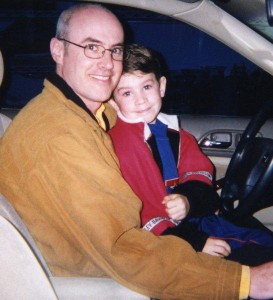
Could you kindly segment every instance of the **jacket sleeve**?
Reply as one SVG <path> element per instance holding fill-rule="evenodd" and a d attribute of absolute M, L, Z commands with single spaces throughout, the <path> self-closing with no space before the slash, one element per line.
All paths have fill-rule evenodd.
<path fill-rule="evenodd" d="M 207 185 L 212 185 L 213 180 L 214 176 L 214 166 L 205 154 L 201 150 L 197 142 L 193 136 L 189 133 L 183 130 L 180 130 L 180 138 L 181 142 L 180 143 L 179 160 L 178 165 L 179 179 L 180 183 L 184 183 L 188 181 L 196 180 L 209 184 Z"/>
<path fill-rule="evenodd" d="M 189 220 L 184 220 L 177 226 L 173 227 L 169 227 L 161 234 L 164 235 L 172 235 L 177 236 L 185 240 L 197 251 L 202 251 L 209 236 L 209 235 L 202 231 L 198 230 L 196 226 L 188 221 Z"/>
<path fill-rule="evenodd" d="M 187 217 L 201 217 L 215 213 L 220 207 L 220 203 L 219 196 L 213 186 L 207 184 L 201 181 L 194 180 L 188 181 L 182 184 L 177 185 L 172 192 L 175 193 L 185 195 L 188 199 L 190 206 L 190 210 Z"/>

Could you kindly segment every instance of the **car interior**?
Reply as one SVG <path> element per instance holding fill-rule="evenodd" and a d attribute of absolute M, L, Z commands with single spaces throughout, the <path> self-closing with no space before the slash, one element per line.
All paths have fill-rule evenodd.
<path fill-rule="evenodd" d="M 219 193 L 222 198 L 223 211 L 230 217 L 240 217 L 253 212 L 269 228 L 273 230 L 272 209 L 268 208 L 256 213 L 262 207 L 271 206 L 273 195 L 272 181 L 273 175 L 273 107 L 272 102 L 267 102 L 255 116 L 249 117 L 234 118 L 234 122 L 220 116 L 213 116 L 213 123 L 212 117 L 179 113 L 180 126 L 194 135 L 203 151 L 207 154 L 214 164 L 216 169 L 216 180 L 225 179 L 219 182 Z M 4 196 L 0 194 L 0 242 L 1 246 L 0 257 L 0 288 L 2 298 L 6 300 L 21 299 L 121 299 L 151 299 L 132 291 L 109 278 L 63 278 L 53 276 L 23 221 L 9 202 Z M 198 29 L 228 46 L 261 68 L 272 77 L 273 73 L 273 31 L 271 26 L 273 22 L 273 1 L 259 0 L 246 1 L 242 0 L 158 0 L 154 1 L 146 0 L 139 1 L 129 0 L 109 0 L 89 1 L 94 2 L 119 5 L 141 9 L 164 15 L 187 24 Z M 21 108 L 2 108 L 0 112 L 0 137 Z M 5 78 L 5 59 L 0 50 L 0 86 Z"/>

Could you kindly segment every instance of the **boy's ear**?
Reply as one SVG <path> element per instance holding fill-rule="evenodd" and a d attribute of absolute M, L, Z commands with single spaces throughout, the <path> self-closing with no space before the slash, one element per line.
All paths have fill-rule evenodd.
<path fill-rule="evenodd" d="M 56 38 L 55 37 L 51 39 L 50 44 L 50 50 L 52 57 L 56 63 L 57 64 L 62 64 L 63 57 L 64 53 L 64 43 Z"/>
<path fill-rule="evenodd" d="M 166 86 L 167 80 L 165 76 L 162 76 L 159 80 L 159 82 L 160 94 L 162 98 L 165 96 Z"/>

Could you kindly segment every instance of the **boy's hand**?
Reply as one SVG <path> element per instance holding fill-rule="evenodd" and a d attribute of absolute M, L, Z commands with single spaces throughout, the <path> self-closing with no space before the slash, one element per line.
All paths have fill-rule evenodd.
<path fill-rule="evenodd" d="M 169 217 L 170 218 L 174 220 L 179 221 L 185 218 L 187 215 L 189 211 L 190 207 L 187 197 L 179 194 L 171 194 L 169 195 L 164 197 L 162 204 L 165 205 L 165 209 Z"/>
<path fill-rule="evenodd" d="M 212 255 L 216 256 L 220 256 L 224 257 L 229 255 L 231 252 L 231 248 L 227 242 L 223 240 L 214 238 L 208 238 L 202 251 L 203 252 Z"/>

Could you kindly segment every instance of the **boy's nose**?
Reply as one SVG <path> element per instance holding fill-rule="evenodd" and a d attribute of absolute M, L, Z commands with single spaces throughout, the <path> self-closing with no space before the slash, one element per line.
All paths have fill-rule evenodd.
<path fill-rule="evenodd" d="M 146 96 L 147 95 L 141 94 L 139 94 L 137 98 L 137 104 L 139 104 L 139 105 L 147 102 L 148 100 Z"/>

